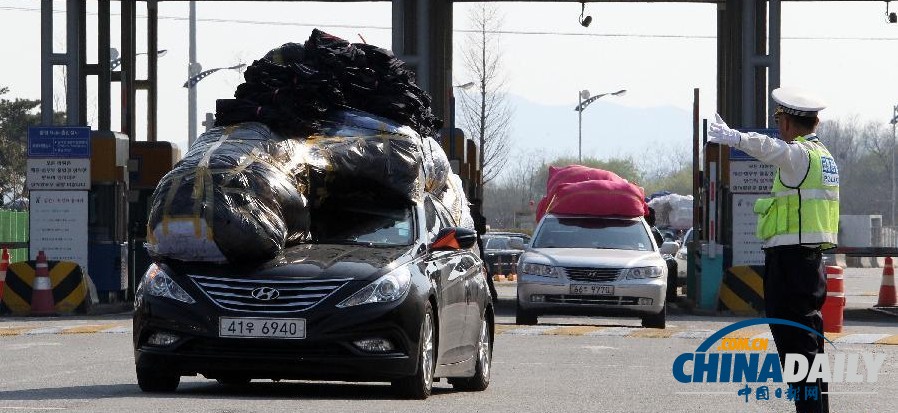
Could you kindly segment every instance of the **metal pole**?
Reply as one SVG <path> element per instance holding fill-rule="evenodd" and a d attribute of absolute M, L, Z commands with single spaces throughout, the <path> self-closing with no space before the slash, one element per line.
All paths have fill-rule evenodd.
<path fill-rule="evenodd" d="M 582 163 L 582 121 L 583 103 L 582 92 L 578 91 L 578 136 L 578 163 Z"/>
<path fill-rule="evenodd" d="M 196 60 L 196 8 L 195 1 L 189 1 L 189 55 L 188 78 L 196 75 L 195 71 L 197 63 Z M 196 120 L 197 108 L 197 85 L 195 84 L 188 88 L 188 150 L 196 138 L 197 134 L 197 124 Z"/>
<path fill-rule="evenodd" d="M 896 166 L 895 162 L 896 158 L 896 146 L 898 146 L 898 139 L 896 139 L 896 122 L 898 122 L 898 104 L 893 109 L 893 120 L 892 118 L 893 131 L 892 166 L 891 171 L 892 184 L 891 199 L 891 225 L 897 229 L 898 229 L 898 223 L 896 223 Z"/>

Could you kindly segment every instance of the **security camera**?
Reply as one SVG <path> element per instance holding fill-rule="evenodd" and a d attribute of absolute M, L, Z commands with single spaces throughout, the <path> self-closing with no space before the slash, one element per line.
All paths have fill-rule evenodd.
<path fill-rule="evenodd" d="M 592 17 L 588 15 L 587 14 L 580 22 L 580 23 L 583 27 L 587 27 L 591 24 L 592 20 Z M 894 12 L 891 17 L 894 18 L 895 16 Z"/>
<path fill-rule="evenodd" d="M 888 19 L 889 23 L 898 23 L 898 16 L 895 12 L 891 12 L 890 14 L 889 12 Z"/>

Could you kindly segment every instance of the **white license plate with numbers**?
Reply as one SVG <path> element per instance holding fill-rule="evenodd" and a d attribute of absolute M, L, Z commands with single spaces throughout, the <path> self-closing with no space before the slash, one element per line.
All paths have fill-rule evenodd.
<path fill-rule="evenodd" d="M 614 295 L 614 285 L 602 285 L 580 284 L 572 284 L 570 287 L 570 293 L 573 295 Z"/>
<path fill-rule="evenodd" d="M 294 339 L 303 339 L 306 335 L 306 319 L 294 319 L 272 318 L 220 317 L 219 332 L 219 337 L 238 337 L 261 338 Z"/>

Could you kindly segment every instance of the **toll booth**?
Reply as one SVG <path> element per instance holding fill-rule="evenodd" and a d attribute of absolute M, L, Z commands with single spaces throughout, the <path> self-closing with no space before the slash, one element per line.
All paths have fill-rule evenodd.
<path fill-rule="evenodd" d="M 90 276 L 95 286 L 101 302 L 117 302 L 125 299 L 128 286 L 127 244 L 128 240 L 128 193 L 127 168 L 129 149 L 129 139 L 127 135 L 109 131 L 91 131 L 91 188 L 88 195 L 88 261 Z"/>
<path fill-rule="evenodd" d="M 150 142 L 146 141 L 131 142 L 130 151 L 129 169 L 130 189 L 128 196 L 129 208 L 128 218 L 130 234 L 128 255 L 129 259 L 129 297 L 133 296 L 137 281 L 145 271 L 152 261 L 148 254 L 144 245 L 146 241 L 148 220 L 151 204 L 151 197 L 158 183 L 165 174 L 172 170 L 173 166 L 181 159 L 181 152 L 175 143 L 159 141 Z"/>

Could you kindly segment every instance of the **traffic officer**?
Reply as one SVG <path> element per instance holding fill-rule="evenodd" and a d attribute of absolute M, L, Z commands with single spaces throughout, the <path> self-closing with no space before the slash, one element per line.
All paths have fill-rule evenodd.
<path fill-rule="evenodd" d="M 782 363 L 786 353 L 803 354 L 811 364 L 816 354 L 823 354 L 822 321 L 820 310 L 826 296 L 826 279 L 823 271 L 821 251 L 836 247 L 839 213 L 839 173 L 834 159 L 815 134 L 819 119 L 816 114 L 825 107 L 821 100 L 802 90 L 791 88 L 779 88 L 772 91 L 772 98 L 778 104 L 774 117 L 779 129 L 780 140 L 756 133 L 745 133 L 730 129 L 720 117 L 709 128 L 709 142 L 736 147 L 763 162 L 777 167 L 770 198 L 758 199 L 754 208 L 759 217 L 756 236 L 764 241 L 765 260 L 765 276 L 764 289 L 767 317 L 790 320 L 812 328 L 819 336 L 800 328 L 781 325 L 769 325 Z M 797 412 L 828 412 L 827 384 L 819 380 L 811 383 L 805 381 L 789 384 L 798 391 L 795 403 Z"/>

